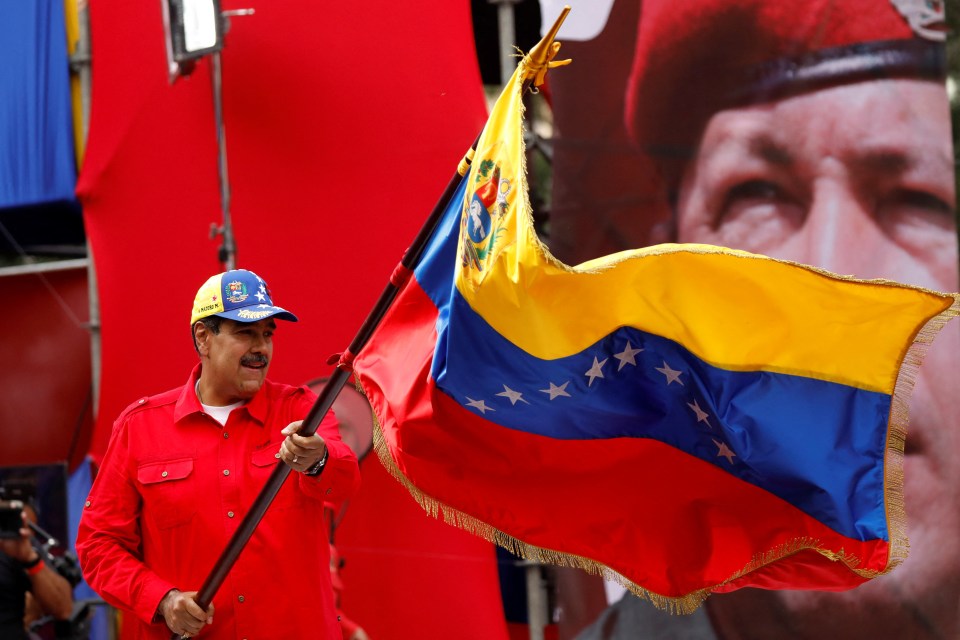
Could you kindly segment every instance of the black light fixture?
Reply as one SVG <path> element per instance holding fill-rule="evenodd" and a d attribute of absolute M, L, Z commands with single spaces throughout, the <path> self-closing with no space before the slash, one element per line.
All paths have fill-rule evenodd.
<path fill-rule="evenodd" d="M 192 72 L 197 60 L 206 55 L 220 51 L 223 47 L 224 27 L 220 0 L 161 0 L 166 41 L 166 50 L 169 76 L 171 83 L 180 75 L 188 75 Z"/>
<path fill-rule="evenodd" d="M 254 9 L 237 9 L 229 11 L 221 11 L 221 0 L 160 0 L 163 14 L 169 80 L 172 85 L 179 76 L 192 73 L 200 59 L 209 55 L 218 149 L 218 170 L 223 220 L 221 224 L 212 224 L 211 239 L 222 236 L 224 242 L 218 250 L 218 257 L 225 270 L 235 269 L 236 263 L 236 249 L 230 213 L 230 194 L 222 103 L 221 51 L 224 46 L 224 35 L 229 26 L 228 21 L 231 16 L 253 15 Z"/>

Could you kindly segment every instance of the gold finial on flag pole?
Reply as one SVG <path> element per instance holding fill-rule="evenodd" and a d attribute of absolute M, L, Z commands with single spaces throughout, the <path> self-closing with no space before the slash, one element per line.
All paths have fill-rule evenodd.
<path fill-rule="evenodd" d="M 522 63 L 524 67 L 523 75 L 525 83 L 530 83 L 538 87 L 543 84 L 547 70 L 553 68 L 569 64 L 573 61 L 569 59 L 554 61 L 562 43 L 554 41 L 562 24 L 571 9 L 569 5 L 565 5 L 560 14 L 548 32 L 524 57 Z"/>

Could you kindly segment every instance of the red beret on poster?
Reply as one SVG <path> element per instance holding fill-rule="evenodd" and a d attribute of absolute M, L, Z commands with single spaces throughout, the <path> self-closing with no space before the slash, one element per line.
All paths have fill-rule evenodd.
<path fill-rule="evenodd" d="M 908 0 L 812 0 L 800 4 L 771 0 L 693 0 L 685 3 L 668 0 L 644 0 L 641 8 L 634 60 L 626 92 L 626 125 L 632 139 L 644 153 L 657 157 L 669 183 L 673 181 L 684 160 L 692 154 L 699 136 L 709 117 L 721 109 L 765 102 L 821 88 L 877 78 L 922 78 L 941 81 L 945 70 L 943 41 L 945 36 L 943 3 Z"/>

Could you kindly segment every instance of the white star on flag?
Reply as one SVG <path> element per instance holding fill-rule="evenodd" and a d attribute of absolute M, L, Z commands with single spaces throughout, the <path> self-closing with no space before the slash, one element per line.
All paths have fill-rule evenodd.
<path fill-rule="evenodd" d="M 263 302 L 265 299 L 265 295 L 260 291 L 258 291 L 255 295 L 260 302 Z"/>
<path fill-rule="evenodd" d="M 718 447 L 718 452 L 717 457 L 725 457 L 729 464 L 733 464 L 733 457 L 736 457 L 736 455 L 732 450 L 728 448 L 726 444 L 719 441 L 713 439 L 714 444 Z"/>
<path fill-rule="evenodd" d="M 541 392 L 549 394 L 551 401 L 557 397 L 562 396 L 567 397 L 571 397 L 569 393 L 566 392 L 566 388 L 570 381 L 565 381 L 562 385 L 558 386 L 551 382 L 549 389 L 540 389 Z"/>
<path fill-rule="evenodd" d="M 675 381 L 681 385 L 685 384 L 680 379 L 681 371 L 674 370 L 663 360 L 663 368 L 654 368 L 658 371 L 662 373 L 666 376 L 668 386 Z"/>
<path fill-rule="evenodd" d="M 505 397 L 511 401 L 511 405 L 515 405 L 517 401 L 520 401 L 529 404 L 529 402 L 522 397 L 522 393 L 516 391 L 511 389 L 507 385 L 503 384 L 504 391 L 495 395 Z"/>
<path fill-rule="evenodd" d="M 475 408 L 481 412 L 481 414 L 485 414 L 486 411 L 495 411 L 493 408 L 486 405 L 484 400 L 475 400 L 471 398 L 467 397 L 468 402 L 466 406 Z"/>
<path fill-rule="evenodd" d="M 643 348 L 634 349 L 628 340 L 625 349 L 621 352 L 613 355 L 620 361 L 617 371 L 621 370 L 627 363 L 636 367 L 635 355 L 643 351 Z"/>
<path fill-rule="evenodd" d="M 598 362 L 598 360 L 595 356 L 591 369 L 584 374 L 590 378 L 587 386 L 591 386 L 595 378 L 605 378 L 601 370 L 602 368 L 608 360 L 606 357 L 602 362 Z"/>
<path fill-rule="evenodd" d="M 696 399 L 695 399 L 693 403 L 687 403 L 687 406 L 691 408 L 695 413 L 697 417 L 697 422 L 702 422 L 706 423 L 708 427 L 712 428 L 708 420 L 709 414 L 704 411 L 700 408 Z"/>

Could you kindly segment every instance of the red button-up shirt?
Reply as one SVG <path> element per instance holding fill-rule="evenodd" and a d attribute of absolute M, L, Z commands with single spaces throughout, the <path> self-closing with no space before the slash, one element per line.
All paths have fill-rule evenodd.
<path fill-rule="evenodd" d="M 197 591 L 275 467 L 285 425 L 305 417 L 316 398 L 306 387 L 297 388 L 267 381 L 253 399 L 231 412 L 225 426 L 204 413 L 193 388 L 200 374 L 199 364 L 184 387 L 140 400 L 128 407 L 116 420 L 110 443 L 82 515 L 76 547 L 85 577 L 92 588 L 108 602 L 138 616 L 136 638 L 170 639 L 171 633 L 163 622 L 152 622 L 160 600 L 171 589 Z M 325 439 L 330 456 L 320 476 L 312 477 L 294 472 L 287 478 L 213 600 L 215 615 L 198 637 L 212 639 L 340 638 L 330 579 L 328 537 L 323 522 L 324 501 L 337 506 L 356 491 L 360 481 L 356 456 L 340 439 L 337 423 L 331 412 L 316 431 Z"/>

